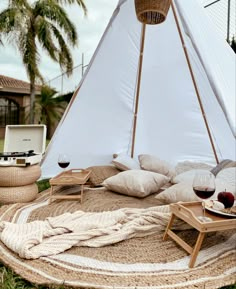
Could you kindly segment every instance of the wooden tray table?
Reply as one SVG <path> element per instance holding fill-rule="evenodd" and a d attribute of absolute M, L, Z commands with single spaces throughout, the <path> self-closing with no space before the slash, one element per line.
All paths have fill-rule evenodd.
<path fill-rule="evenodd" d="M 91 173 L 91 171 L 90 170 L 80 169 L 72 169 L 70 170 L 64 171 L 59 174 L 51 179 L 50 180 L 49 182 L 51 186 L 50 194 L 49 203 L 51 203 L 52 199 L 80 199 L 81 203 L 82 203 L 83 196 L 84 186 L 88 180 Z M 80 195 L 58 195 L 54 194 L 53 196 L 53 191 L 55 186 L 65 186 L 67 185 L 69 186 L 74 185 L 80 185 L 81 187 Z"/>
<path fill-rule="evenodd" d="M 206 211 L 206 216 L 211 218 L 213 220 L 210 222 L 201 222 L 196 216 L 203 216 L 202 202 L 187 202 L 183 203 L 170 204 L 171 216 L 163 237 L 163 240 L 166 240 L 169 235 L 173 239 L 184 249 L 191 255 L 189 266 L 190 268 L 194 267 L 195 262 L 205 235 L 208 232 L 212 232 L 224 230 L 236 229 L 236 218 L 232 218 L 226 217 Z M 172 231 L 171 232 L 171 227 L 176 217 L 181 219 L 190 225 L 194 228 L 199 231 L 198 237 L 194 247 L 189 246 L 189 245 Z"/>

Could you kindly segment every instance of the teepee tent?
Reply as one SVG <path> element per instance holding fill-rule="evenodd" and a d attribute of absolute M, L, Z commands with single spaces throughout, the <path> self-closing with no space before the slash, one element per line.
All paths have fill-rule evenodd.
<path fill-rule="evenodd" d="M 52 177 L 61 170 L 56 163 L 59 153 L 68 153 L 71 158 L 70 168 L 83 168 L 93 165 L 109 164 L 114 153 L 126 153 L 132 155 L 135 159 L 140 154 L 147 153 L 158 157 L 174 164 L 183 160 L 202 161 L 213 164 L 223 159 L 235 159 L 235 55 L 227 43 L 218 36 L 213 26 L 200 5 L 198 0 L 173 0 L 165 21 L 158 25 L 144 25 L 138 21 L 135 13 L 134 0 L 120 0 L 115 10 L 85 74 L 51 140 L 42 163 L 42 177 Z"/>

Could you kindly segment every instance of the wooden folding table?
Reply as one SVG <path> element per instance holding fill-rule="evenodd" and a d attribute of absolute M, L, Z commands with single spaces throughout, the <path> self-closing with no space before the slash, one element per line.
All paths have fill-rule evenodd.
<path fill-rule="evenodd" d="M 80 169 L 72 169 L 70 170 L 64 171 L 51 179 L 50 180 L 49 182 L 51 186 L 49 203 L 54 199 L 80 199 L 81 203 L 82 203 L 83 196 L 84 186 L 88 180 L 91 172 L 90 170 Z M 74 195 L 63 195 L 53 194 L 55 185 L 56 186 L 72 186 L 75 185 L 80 185 L 81 189 L 80 194 Z"/>
<path fill-rule="evenodd" d="M 209 222 L 202 222 L 196 217 L 204 214 L 203 213 L 201 202 L 184 202 L 182 203 L 176 203 L 170 205 L 171 215 L 170 219 L 163 237 L 163 240 L 166 240 L 169 235 L 173 239 L 184 249 L 191 255 L 189 266 L 191 269 L 194 265 L 203 241 L 204 237 L 206 233 L 225 230 L 236 229 L 236 214 L 234 218 L 230 218 L 219 214 L 215 214 L 208 211 L 206 211 L 206 216 L 211 218 L 213 220 Z M 176 217 L 183 220 L 194 228 L 199 231 L 198 237 L 194 247 L 190 246 L 174 232 L 170 229 Z"/>

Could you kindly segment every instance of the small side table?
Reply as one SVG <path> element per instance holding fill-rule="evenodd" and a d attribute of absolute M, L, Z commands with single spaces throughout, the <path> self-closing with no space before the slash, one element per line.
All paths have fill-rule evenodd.
<path fill-rule="evenodd" d="M 194 267 L 195 262 L 203 241 L 204 237 L 207 232 L 212 232 L 225 230 L 236 229 L 236 218 L 230 218 L 219 215 L 212 213 L 206 211 L 206 216 L 210 217 L 213 221 L 203 223 L 196 217 L 202 215 L 203 215 L 201 202 L 187 202 L 183 203 L 170 204 L 171 216 L 163 237 L 163 240 L 166 240 L 169 235 L 173 239 L 184 249 L 191 255 L 189 266 L 190 268 Z M 188 244 L 171 230 L 171 227 L 176 217 L 183 220 L 194 228 L 199 231 L 198 237 L 194 247 L 189 246 Z"/>
<path fill-rule="evenodd" d="M 49 203 L 51 203 L 52 199 L 80 199 L 80 200 L 82 204 L 84 186 L 88 180 L 91 173 L 91 171 L 90 170 L 80 169 L 73 169 L 65 171 L 50 179 L 49 183 L 50 183 L 51 187 L 50 194 Z M 81 190 L 79 195 L 60 195 L 54 194 L 53 196 L 54 187 L 57 186 L 65 186 L 68 185 L 79 185 L 81 186 Z"/>

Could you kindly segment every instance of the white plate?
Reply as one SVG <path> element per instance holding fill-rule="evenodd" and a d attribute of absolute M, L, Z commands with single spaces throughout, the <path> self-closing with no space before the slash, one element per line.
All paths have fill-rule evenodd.
<path fill-rule="evenodd" d="M 207 201 L 205 204 L 205 209 L 211 212 L 224 216 L 236 218 L 236 214 L 234 214 L 223 212 L 219 210 L 214 209 L 207 206 Z M 234 203 L 234 206 L 236 206 L 236 200 Z"/>

